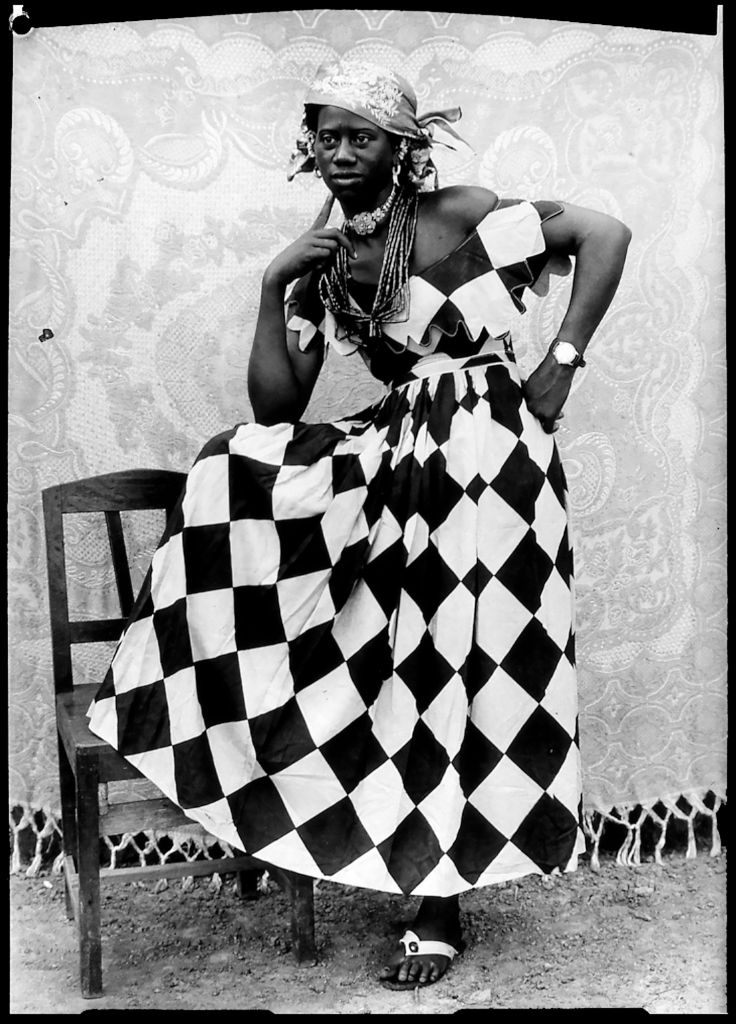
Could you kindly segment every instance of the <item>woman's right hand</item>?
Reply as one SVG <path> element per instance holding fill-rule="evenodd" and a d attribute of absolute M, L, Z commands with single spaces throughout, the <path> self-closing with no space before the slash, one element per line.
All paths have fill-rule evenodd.
<path fill-rule="evenodd" d="M 350 257 L 357 258 L 352 244 L 345 234 L 337 228 L 326 226 L 335 198 L 333 194 L 329 194 L 313 225 L 278 255 L 269 265 L 264 276 L 273 282 L 284 286 L 314 269 L 324 265 L 340 244 L 346 249 Z"/>

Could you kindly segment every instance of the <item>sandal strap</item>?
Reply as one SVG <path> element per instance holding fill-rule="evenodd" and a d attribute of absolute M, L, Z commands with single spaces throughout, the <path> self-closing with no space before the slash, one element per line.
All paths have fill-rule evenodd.
<path fill-rule="evenodd" d="M 417 955 L 429 955 L 433 954 L 442 955 L 451 960 L 458 954 L 458 950 L 451 945 L 447 943 L 440 941 L 421 940 L 413 931 L 407 931 L 399 941 L 403 945 L 406 956 Z"/>

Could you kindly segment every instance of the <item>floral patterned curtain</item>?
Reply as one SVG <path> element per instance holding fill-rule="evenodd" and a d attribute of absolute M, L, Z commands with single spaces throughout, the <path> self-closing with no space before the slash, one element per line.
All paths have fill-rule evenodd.
<path fill-rule="evenodd" d="M 725 793 L 725 470 L 724 183 L 721 37 L 519 18 L 430 12 L 307 10 L 38 29 L 14 43 L 9 356 L 10 799 L 26 808 L 58 810 L 52 676 L 41 491 L 56 482 L 137 466 L 187 470 L 207 437 L 251 416 L 245 374 L 264 268 L 277 252 L 310 224 L 323 201 L 324 184 L 304 174 L 288 185 L 285 173 L 306 86 L 323 60 L 349 53 L 391 66 L 415 83 L 422 110 L 462 105 L 460 129 L 476 154 L 438 153 L 442 184 L 482 184 L 507 197 L 562 199 L 613 214 L 631 226 L 633 239 L 621 288 L 577 376 L 559 440 L 571 488 L 577 552 L 581 732 L 587 809 L 601 811 Z M 67 533 L 74 605 L 81 615 L 114 608 L 112 581 L 103 561 L 103 535 L 90 517 L 79 517 Z M 329 419 L 365 406 L 383 393 L 359 361 L 330 356 L 307 414 L 309 420 Z M 556 333 L 572 280 L 552 277 L 548 297 L 531 299 L 516 342 L 523 372 L 530 373 Z M 161 523 L 128 522 L 140 582 Z M 83 649 L 76 659 L 79 682 L 100 679 L 110 650 Z"/>

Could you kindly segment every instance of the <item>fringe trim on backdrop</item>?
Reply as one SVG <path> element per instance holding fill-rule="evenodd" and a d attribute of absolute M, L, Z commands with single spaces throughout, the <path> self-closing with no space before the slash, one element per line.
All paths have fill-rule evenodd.
<path fill-rule="evenodd" d="M 666 841 L 668 827 L 671 822 L 682 821 L 687 822 L 688 838 L 685 856 L 688 860 L 697 856 L 695 822 L 698 815 L 710 818 L 711 842 L 710 857 L 720 855 L 722 846 L 717 820 L 717 812 L 726 802 L 726 795 L 709 791 L 702 800 L 698 794 L 690 792 L 675 798 L 664 798 L 649 806 L 638 804 L 624 804 L 613 807 L 608 812 L 592 811 L 586 812 L 583 817 L 584 830 L 588 839 L 592 844 L 590 865 L 592 870 L 600 870 L 599 852 L 601 839 L 608 823 L 609 831 L 613 825 L 627 828 L 627 832 L 616 854 L 616 863 L 623 865 L 641 865 L 642 827 L 650 822 L 661 830 L 653 851 L 654 862 L 662 864 L 662 851 Z"/>
<path fill-rule="evenodd" d="M 616 863 L 629 866 L 641 864 L 642 829 L 649 824 L 660 832 L 653 850 L 654 862 L 661 863 L 669 827 L 676 822 L 686 822 L 688 839 L 685 857 L 692 860 L 697 854 L 695 827 L 697 818 L 710 820 L 710 857 L 719 856 L 722 846 L 717 821 L 717 811 L 727 803 L 725 794 L 708 791 L 704 796 L 691 792 L 672 798 L 665 798 L 650 805 L 620 804 L 605 812 L 594 810 L 586 811 L 583 818 L 584 830 L 588 839 L 591 870 L 600 871 L 600 847 L 604 834 L 608 841 L 617 829 L 624 828 L 626 833 L 616 853 Z M 17 804 L 10 811 L 11 873 L 35 877 L 50 866 L 52 873 L 63 873 L 63 836 L 60 821 L 49 808 L 35 810 L 26 805 Z M 119 862 L 137 856 L 140 866 L 171 861 L 213 859 L 221 855 L 232 856 L 236 853 L 225 843 L 212 836 L 191 835 L 181 832 L 142 831 L 111 837 L 101 837 L 109 850 L 110 867 L 126 870 Z M 211 892 L 218 892 L 223 884 L 220 875 L 214 874 L 208 884 Z M 180 885 L 185 892 L 194 888 L 194 876 L 185 876 Z M 155 892 L 168 888 L 168 880 L 162 879 L 154 885 Z M 265 892 L 267 871 L 258 886 Z M 145 837 L 145 843 L 141 846 L 140 837 Z M 31 849 L 30 863 L 25 867 Z"/>
<path fill-rule="evenodd" d="M 230 845 L 212 836 L 182 832 L 145 830 L 113 836 L 102 836 L 101 840 L 107 848 L 107 856 L 101 855 L 103 866 L 124 871 L 126 866 L 142 866 L 172 862 L 211 860 L 238 855 Z M 45 870 L 50 869 L 53 874 L 62 874 L 64 856 L 61 820 L 48 808 L 38 811 L 24 805 L 14 805 L 10 814 L 11 864 L 9 873 L 35 877 Z M 219 892 L 223 884 L 222 877 L 214 872 L 207 886 L 214 893 Z M 195 887 L 195 876 L 184 876 L 180 887 L 186 892 Z M 169 881 L 164 878 L 154 883 L 153 892 L 160 892 L 169 887 Z M 29 865 L 25 867 L 31 845 L 34 849 Z M 258 888 L 265 892 L 266 882 L 260 881 Z"/>

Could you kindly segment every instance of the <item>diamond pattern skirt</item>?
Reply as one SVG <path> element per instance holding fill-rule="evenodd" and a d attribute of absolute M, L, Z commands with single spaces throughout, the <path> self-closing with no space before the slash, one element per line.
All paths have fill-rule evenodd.
<path fill-rule="evenodd" d="M 572 870 L 583 849 L 572 589 L 573 573 L 563 470 L 555 443 L 526 408 L 514 362 L 491 356 L 483 366 L 436 362 L 360 414 L 329 424 L 242 425 L 211 440 L 197 458 L 90 715 L 92 731 L 106 739 L 189 815 L 226 843 L 275 865 L 306 875 L 393 893 L 445 896 L 531 873 Z"/>

